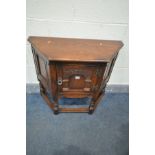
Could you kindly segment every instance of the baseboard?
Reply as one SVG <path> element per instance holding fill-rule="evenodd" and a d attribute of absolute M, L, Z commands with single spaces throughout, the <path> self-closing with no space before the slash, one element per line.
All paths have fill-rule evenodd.
<path fill-rule="evenodd" d="M 109 84 L 111 85 L 107 85 L 106 88 L 106 92 L 117 93 L 129 93 L 129 85 L 115 85 Z"/>
<path fill-rule="evenodd" d="M 129 85 L 113 85 L 109 84 L 108 86 L 107 84 L 106 91 L 108 93 L 129 93 Z M 26 93 L 39 93 L 40 92 L 39 87 L 39 85 L 37 84 L 26 84 Z"/>

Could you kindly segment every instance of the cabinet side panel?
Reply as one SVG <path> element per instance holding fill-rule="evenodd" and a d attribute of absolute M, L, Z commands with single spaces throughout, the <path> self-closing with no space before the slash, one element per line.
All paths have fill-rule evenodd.
<path fill-rule="evenodd" d="M 37 77 L 37 78 L 39 81 L 38 77 L 39 73 L 40 73 L 38 61 L 36 53 L 34 48 L 31 46 L 33 57 L 36 71 Z"/>
<path fill-rule="evenodd" d="M 104 87 L 105 83 L 104 78 L 103 79 L 106 69 L 106 63 L 105 62 L 101 64 L 98 66 L 98 67 L 96 75 L 97 77 L 97 82 L 96 89 L 93 94 L 93 100 L 96 100 L 102 91 L 102 90 Z"/>
<path fill-rule="evenodd" d="M 45 79 L 47 80 L 47 75 L 46 66 L 46 62 L 40 57 L 38 57 L 39 64 L 40 72 L 41 76 Z"/>
<path fill-rule="evenodd" d="M 48 89 L 48 85 L 47 72 L 46 66 L 47 64 L 45 60 L 37 54 L 36 50 L 32 47 L 32 51 L 34 59 L 35 66 L 38 80 L 39 80 L 45 89 Z"/>
<path fill-rule="evenodd" d="M 104 78 L 106 78 L 106 82 L 108 82 L 110 78 L 114 65 L 117 58 L 117 54 L 112 60 L 110 64 L 108 72 L 107 77 Z"/>

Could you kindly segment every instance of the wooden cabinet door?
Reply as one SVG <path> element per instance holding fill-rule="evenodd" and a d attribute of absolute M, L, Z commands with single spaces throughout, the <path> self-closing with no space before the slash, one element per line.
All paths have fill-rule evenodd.
<path fill-rule="evenodd" d="M 57 81 L 58 87 L 60 92 L 90 92 L 97 91 L 97 90 L 100 86 L 100 82 L 102 81 L 104 70 L 105 72 L 105 64 L 97 63 L 70 63 L 65 62 L 61 63 L 60 62 L 56 64 L 57 72 Z"/>

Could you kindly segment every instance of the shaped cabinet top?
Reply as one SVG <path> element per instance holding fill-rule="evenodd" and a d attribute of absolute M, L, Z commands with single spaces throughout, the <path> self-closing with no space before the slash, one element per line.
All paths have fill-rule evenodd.
<path fill-rule="evenodd" d="M 71 61 L 90 62 L 109 62 L 119 51 L 123 45 L 124 44 L 120 41 L 106 40 L 83 39 L 67 38 L 43 37 L 31 36 L 30 36 L 28 39 L 32 46 L 38 53 L 46 58 L 50 61 Z"/>

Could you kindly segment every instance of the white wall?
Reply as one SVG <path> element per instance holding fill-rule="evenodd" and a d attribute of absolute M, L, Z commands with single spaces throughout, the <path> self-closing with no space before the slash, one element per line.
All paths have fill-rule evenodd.
<path fill-rule="evenodd" d="M 128 84 L 128 72 L 129 68 L 128 63 L 128 6 L 128 0 L 27 0 L 27 37 L 31 35 L 59 37 L 69 37 L 82 38 L 99 39 L 103 39 L 122 40 L 125 46 L 121 50 L 115 65 L 110 79 L 109 84 Z M 31 52 L 30 45 L 27 41 L 26 45 L 27 47 L 27 67 L 26 65 L 27 73 L 27 83 L 38 83 L 36 76 L 33 60 L 32 54 Z"/>

